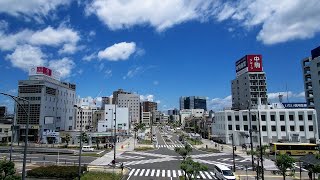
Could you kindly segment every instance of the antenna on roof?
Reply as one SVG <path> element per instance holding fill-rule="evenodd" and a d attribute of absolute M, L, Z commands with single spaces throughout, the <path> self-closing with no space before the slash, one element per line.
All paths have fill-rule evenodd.
<path fill-rule="evenodd" d="M 286 87 L 287 97 L 287 101 L 289 104 L 289 92 L 288 91 L 287 84 L 286 82 Z"/>

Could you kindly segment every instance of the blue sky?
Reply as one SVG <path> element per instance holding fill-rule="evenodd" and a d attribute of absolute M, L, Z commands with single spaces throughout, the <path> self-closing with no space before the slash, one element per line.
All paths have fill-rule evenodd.
<path fill-rule="evenodd" d="M 0 8 L 0 92 L 16 94 L 18 80 L 27 79 L 27 70 L 30 65 L 44 65 L 61 72 L 63 80 L 77 84 L 77 94 L 82 97 L 110 96 L 113 90 L 120 88 L 140 94 L 143 99 L 148 99 L 159 102 L 159 109 L 165 110 L 170 108 L 179 107 L 178 102 L 180 96 L 198 95 L 208 97 L 208 109 L 219 110 L 231 104 L 231 98 L 230 81 L 235 78 L 235 61 L 247 54 L 262 54 L 264 70 L 267 74 L 267 85 L 270 101 L 276 101 L 276 96 L 287 89 L 289 96 L 289 101 L 304 101 L 303 86 L 301 68 L 301 59 L 310 55 L 310 50 L 320 45 L 320 13 L 320 1 L 316 0 L 303 1 L 299 0 L 240 0 L 236 1 L 204 0 L 155 0 L 151 1 L 139 0 L 94 0 L 90 1 L 60 0 L 37 1 L 1 0 Z M 0 96 L 0 104 L 7 105 L 12 104 L 9 99 Z"/>

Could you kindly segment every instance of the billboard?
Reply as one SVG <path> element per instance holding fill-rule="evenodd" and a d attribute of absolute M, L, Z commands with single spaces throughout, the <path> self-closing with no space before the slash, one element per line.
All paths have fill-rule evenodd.
<path fill-rule="evenodd" d="M 289 109 L 305 108 L 307 108 L 307 103 L 282 103 L 284 107 L 284 108 Z"/>
<path fill-rule="evenodd" d="M 45 116 L 44 123 L 45 124 L 53 124 L 54 120 L 53 122 L 53 117 L 51 116 L 52 117 L 48 116 L 46 118 Z"/>
<path fill-rule="evenodd" d="M 59 72 L 55 71 L 52 70 L 46 67 L 39 66 L 37 67 L 31 67 L 29 70 L 29 76 L 40 75 L 42 75 L 53 78 L 53 79 L 60 80 L 60 76 Z"/>
<path fill-rule="evenodd" d="M 263 70 L 262 67 L 262 55 L 247 55 L 243 57 L 240 60 L 236 61 L 236 73 L 237 77 L 246 72 L 261 72 Z"/>

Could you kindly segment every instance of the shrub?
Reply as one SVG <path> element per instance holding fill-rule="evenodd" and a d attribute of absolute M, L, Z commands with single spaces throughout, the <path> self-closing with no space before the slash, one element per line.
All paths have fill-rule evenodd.
<path fill-rule="evenodd" d="M 84 174 L 81 178 L 81 180 L 120 180 L 122 179 L 122 175 L 117 173 L 112 173 L 96 172 L 88 172 Z"/>
<path fill-rule="evenodd" d="M 199 150 L 210 152 L 215 153 L 220 153 L 220 151 L 216 149 L 210 148 L 200 148 Z"/>
<path fill-rule="evenodd" d="M 54 166 L 46 166 L 38 167 L 28 171 L 27 174 L 28 177 L 41 178 L 61 178 L 69 180 L 69 179 L 71 180 L 77 177 L 78 177 L 78 166 L 58 166 L 52 165 Z M 82 167 L 82 171 L 81 172 L 85 171 L 86 167 Z"/>
<path fill-rule="evenodd" d="M 140 147 L 133 149 L 136 151 L 143 151 L 152 150 L 155 148 L 149 147 Z"/>

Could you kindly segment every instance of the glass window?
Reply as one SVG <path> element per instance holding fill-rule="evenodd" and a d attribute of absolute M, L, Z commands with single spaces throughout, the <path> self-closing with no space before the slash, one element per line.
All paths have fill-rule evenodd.
<path fill-rule="evenodd" d="M 308 115 L 308 120 L 311 121 L 312 121 L 312 115 Z"/>
<path fill-rule="evenodd" d="M 243 115 L 243 121 L 247 121 L 248 120 L 247 117 L 248 119 L 247 115 Z"/>
<path fill-rule="evenodd" d="M 232 130 L 232 125 L 228 125 L 228 130 Z"/>
<path fill-rule="evenodd" d="M 266 131 L 267 130 L 266 126 L 262 126 L 262 131 Z"/>
<path fill-rule="evenodd" d="M 300 126 L 299 125 L 300 131 L 304 131 L 304 126 Z"/>
<path fill-rule="evenodd" d="M 244 130 L 247 131 L 248 131 L 248 125 L 244 125 Z"/>
<path fill-rule="evenodd" d="M 285 117 L 284 115 L 280 115 L 280 121 L 284 121 Z"/>
<path fill-rule="evenodd" d="M 271 126 L 271 130 L 274 131 L 276 131 L 276 126 Z"/>
<path fill-rule="evenodd" d="M 236 125 L 236 130 L 240 130 L 240 125 Z"/>
<path fill-rule="evenodd" d="M 257 130 L 257 126 L 256 125 L 252 125 L 252 130 L 256 131 Z"/>
<path fill-rule="evenodd" d="M 295 126 L 290 126 L 290 131 L 295 131 Z"/>
<path fill-rule="evenodd" d="M 303 121 L 303 115 L 299 115 L 299 121 Z"/>
<path fill-rule="evenodd" d="M 275 121 L 275 115 L 271 115 L 271 121 Z"/>
<path fill-rule="evenodd" d="M 294 121 L 294 115 L 289 115 L 289 119 L 290 121 Z"/>
<path fill-rule="evenodd" d="M 285 131 L 285 126 L 281 126 L 281 131 Z"/>
<path fill-rule="evenodd" d="M 232 119 L 230 115 L 228 117 L 228 121 L 231 121 Z"/>
<path fill-rule="evenodd" d="M 266 121 L 266 115 L 261 115 L 261 119 L 262 121 Z"/>
<path fill-rule="evenodd" d="M 254 115 L 252 115 L 252 121 L 256 121 L 256 116 Z"/>
<path fill-rule="evenodd" d="M 309 127 L 309 131 L 313 131 L 313 126 L 311 124 Z"/>
<path fill-rule="evenodd" d="M 235 121 L 239 121 L 239 116 L 237 114 L 235 117 Z"/>

